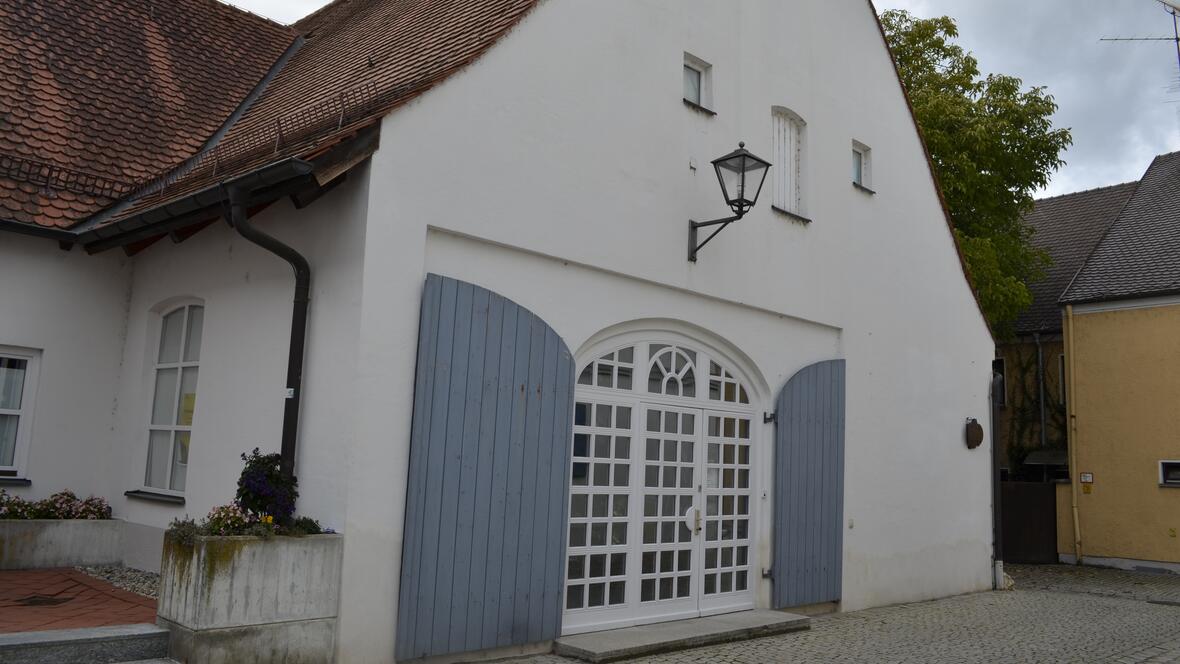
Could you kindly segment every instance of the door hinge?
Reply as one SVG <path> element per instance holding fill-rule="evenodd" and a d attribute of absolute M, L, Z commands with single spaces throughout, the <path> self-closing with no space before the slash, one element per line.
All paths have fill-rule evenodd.
<path fill-rule="evenodd" d="M 764 413 L 764 423 L 770 423 L 774 422 L 777 423 L 777 412 L 769 413 Z"/>

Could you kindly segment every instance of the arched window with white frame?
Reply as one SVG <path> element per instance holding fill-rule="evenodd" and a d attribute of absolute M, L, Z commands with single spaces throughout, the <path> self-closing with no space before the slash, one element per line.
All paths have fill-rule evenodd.
<path fill-rule="evenodd" d="M 204 306 L 197 302 L 180 305 L 165 312 L 160 319 L 157 350 L 154 356 L 152 401 L 147 431 L 148 445 L 144 486 L 150 489 L 181 493 L 185 490 L 192 429 L 195 412 L 204 316 Z"/>

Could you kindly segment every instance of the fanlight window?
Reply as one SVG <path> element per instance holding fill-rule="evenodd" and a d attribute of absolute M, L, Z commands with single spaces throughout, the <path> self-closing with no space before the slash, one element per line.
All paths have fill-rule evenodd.
<path fill-rule="evenodd" d="M 582 386 L 630 391 L 637 390 L 655 394 L 742 405 L 750 405 L 749 392 L 735 373 L 714 359 L 709 353 L 669 344 L 653 343 L 625 347 L 605 354 L 586 365 L 579 375 L 578 384 Z M 703 371 L 708 366 L 707 390 L 697 395 L 698 371 Z M 646 359 L 647 381 L 635 381 L 636 374 L 642 371 Z"/>
<path fill-rule="evenodd" d="M 697 356 L 695 351 L 653 343 L 650 347 L 651 363 L 648 379 L 648 391 L 655 394 L 664 394 L 674 396 L 695 397 L 695 364 Z"/>

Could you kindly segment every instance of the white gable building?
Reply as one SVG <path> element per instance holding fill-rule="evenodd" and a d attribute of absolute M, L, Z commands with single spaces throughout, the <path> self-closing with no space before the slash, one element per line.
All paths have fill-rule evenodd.
<path fill-rule="evenodd" d="M 970 451 L 962 441 L 969 417 L 987 424 L 992 339 L 969 287 L 924 149 L 870 4 L 862 0 L 646 0 L 610 2 L 480 0 L 472 3 L 338 3 L 294 26 L 304 36 L 261 82 L 222 146 L 349 89 L 365 99 L 360 111 L 286 149 L 202 176 L 200 166 L 158 195 L 53 233 L 11 220 L 0 241 L 0 358 L 19 359 L 24 395 L 10 439 L 0 425 L 0 480 L 9 492 L 39 498 L 61 489 L 106 496 L 127 525 L 127 564 L 157 568 L 162 534 L 172 518 L 201 515 L 232 498 L 243 450 L 280 448 L 291 319 L 291 266 L 220 221 L 229 189 L 249 198 L 250 224 L 303 254 L 311 268 L 311 291 L 295 460 L 300 511 L 345 534 L 338 661 L 372 662 L 532 644 L 570 633 L 752 608 L 832 603 L 843 611 L 988 589 L 992 582 L 990 445 Z M 730 216 L 711 163 L 739 144 L 772 164 L 756 205 L 688 260 L 689 223 Z"/>

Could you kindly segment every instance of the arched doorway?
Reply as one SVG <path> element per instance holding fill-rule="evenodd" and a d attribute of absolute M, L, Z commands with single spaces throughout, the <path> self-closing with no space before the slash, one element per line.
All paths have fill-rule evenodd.
<path fill-rule="evenodd" d="M 755 550 L 757 400 L 750 383 L 720 351 L 681 334 L 628 333 L 597 344 L 579 361 L 570 470 L 570 499 L 564 598 L 563 632 L 567 634 L 753 608 L 758 567 Z"/>

